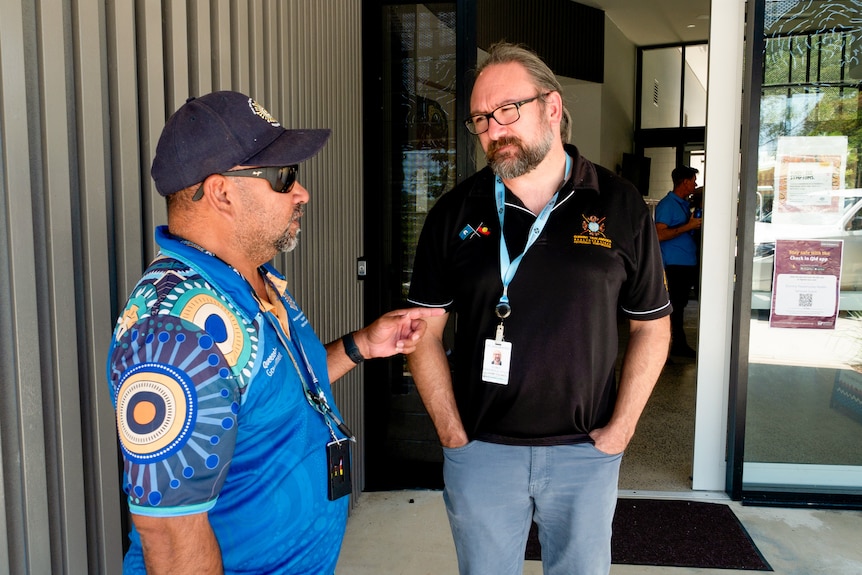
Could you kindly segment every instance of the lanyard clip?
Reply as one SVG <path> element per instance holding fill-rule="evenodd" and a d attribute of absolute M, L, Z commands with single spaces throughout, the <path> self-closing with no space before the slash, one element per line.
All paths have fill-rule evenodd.
<path fill-rule="evenodd" d="M 495 312 L 496 316 L 500 319 L 505 319 L 510 316 L 511 312 L 511 306 L 506 302 L 501 301 L 495 308 Z"/>
<path fill-rule="evenodd" d="M 355 436 L 345 423 L 340 419 L 330 407 L 322 390 L 316 395 L 309 390 L 306 394 L 309 400 L 316 410 L 323 415 L 326 420 L 328 426 L 330 420 L 335 423 L 340 432 L 348 439 L 353 442 L 356 442 Z"/>

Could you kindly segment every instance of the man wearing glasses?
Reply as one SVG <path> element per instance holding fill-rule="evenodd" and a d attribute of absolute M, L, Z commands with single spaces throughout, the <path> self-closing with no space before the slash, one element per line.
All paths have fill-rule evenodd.
<path fill-rule="evenodd" d="M 407 362 L 444 448 L 444 495 L 462 575 L 512 575 L 521 573 L 531 519 L 538 524 L 544 572 L 549 575 L 606 575 L 611 567 L 610 543 L 620 460 L 665 361 L 669 338 L 669 304 L 657 238 L 648 209 L 632 185 L 582 157 L 569 141 L 570 120 L 555 76 L 533 52 L 512 44 L 497 44 L 478 70 L 465 127 L 478 137 L 489 165 L 440 198 L 428 215 L 418 245 L 409 295 L 412 304 L 447 310 L 446 316 L 428 318 L 428 331 Z M 442 338 L 450 313 L 457 314 L 453 351 L 455 375 L 451 378 Z M 618 316 L 627 322 L 630 336 L 617 386 Z M 481 237 L 463 232 L 481 223 L 492 232 Z M 488 364 L 498 352 L 505 368 Z"/>
<path fill-rule="evenodd" d="M 330 135 L 329 130 L 285 130 L 259 103 L 237 92 L 217 92 L 187 101 L 166 123 L 157 146 L 151 172 L 158 192 L 167 198 L 168 225 L 155 230 L 160 251 L 132 292 L 113 332 L 107 367 L 124 465 L 123 480 L 133 524 L 123 573 L 271 573 L 333 573 L 345 527 L 350 486 L 350 432 L 334 405 L 330 384 L 365 359 L 412 352 L 425 329 L 426 310 L 401 310 L 387 313 L 369 326 L 324 346 L 286 287 L 285 278 L 268 263 L 278 252 L 295 249 L 304 207 L 310 194 L 297 180 L 298 165 L 318 153 Z"/>

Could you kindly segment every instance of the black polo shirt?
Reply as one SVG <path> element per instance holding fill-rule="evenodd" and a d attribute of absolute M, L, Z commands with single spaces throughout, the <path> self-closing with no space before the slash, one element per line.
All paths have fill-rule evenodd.
<path fill-rule="evenodd" d="M 461 416 L 469 438 L 516 445 L 551 445 L 588 441 L 588 432 L 609 422 L 616 396 L 615 366 L 618 344 L 617 313 L 634 320 L 654 320 L 669 314 L 671 310 L 664 282 L 661 256 L 653 222 L 644 201 L 632 184 L 581 157 L 572 145 L 565 148 L 574 160 L 571 173 L 542 232 L 522 260 L 508 291 L 512 314 L 504 321 L 504 338 L 513 345 L 508 385 L 482 381 L 484 341 L 493 338 L 499 321 L 494 311 L 502 293 L 499 257 L 499 225 L 494 196 L 494 175 L 487 167 L 440 198 L 429 213 L 420 236 L 408 299 L 416 305 L 445 308 L 455 314 L 454 369 L 453 387 Z M 536 218 L 513 193 L 506 189 L 505 234 L 511 260 L 522 253 L 529 230 Z"/>

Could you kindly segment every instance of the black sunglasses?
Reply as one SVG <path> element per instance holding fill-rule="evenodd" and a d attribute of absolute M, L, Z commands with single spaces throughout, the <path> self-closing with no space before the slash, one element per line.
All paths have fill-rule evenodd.
<path fill-rule="evenodd" d="M 219 175 L 231 177 L 250 177 L 261 178 L 267 180 L 274 191 L 281 193 L 286 193 L 290 192 L 296 180 L 298 168 L 298 164 L 280 167 L 260 167 L 236 170 L 220 173 Z M 203 182 L 192 197 L 192 201 L 198 201 L 203 195 Z"/>

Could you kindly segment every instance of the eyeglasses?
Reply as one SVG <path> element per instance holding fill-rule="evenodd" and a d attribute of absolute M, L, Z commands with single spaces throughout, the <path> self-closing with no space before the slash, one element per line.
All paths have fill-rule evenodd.
<path fill-rule="evenodd" d="M 253 177 L 267 180 L 273 190 L 280 193 L 289 193 L 296 181 L 298 169 L 298 165 L 291 165 L 280 167 L 261 167 L 235 170 L 221 173 L 219 175 L 231 177 Z M 199 201 L 203 196 L 203 182 L 192 197 L 192 201 Z"/>
<path fill-rule="evenodd" d="M 540 94 L 528 99 L 503 105 L 488 113 L 474 115 L 465 120 L 464 124 L 469 132 L 475 135 L 481 134 L 487 131 L 490 125 L 490 119 L 493 118 L 500 126 L 512 124 L 520 118 L 520 107 L 536 100 L 541 97 L 547 96 L 549 93 Z"/>

